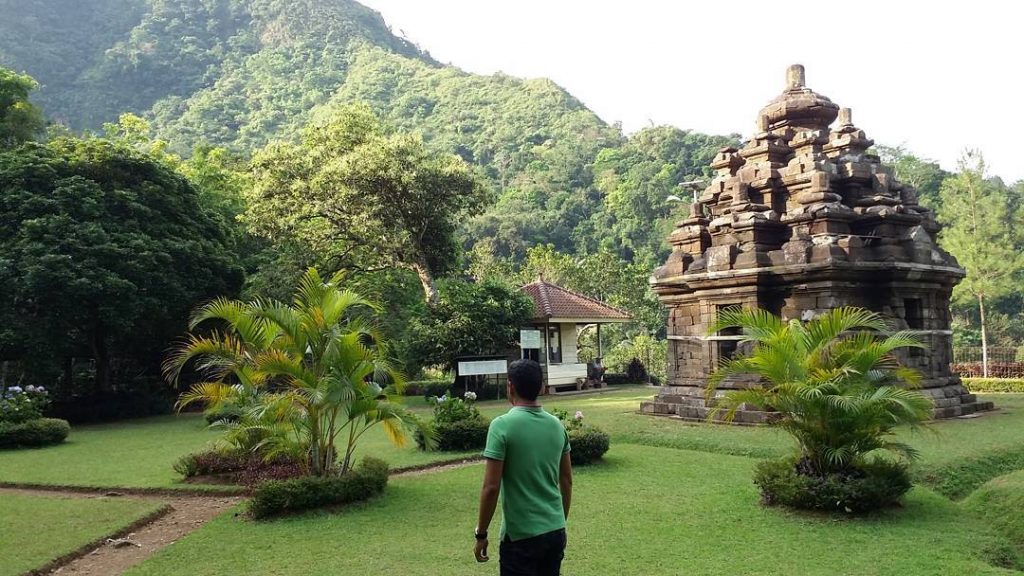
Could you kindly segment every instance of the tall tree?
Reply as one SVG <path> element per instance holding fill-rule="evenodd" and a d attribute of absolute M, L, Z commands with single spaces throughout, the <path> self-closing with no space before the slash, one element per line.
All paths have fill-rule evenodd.
<path fill-rule="evenodd" d="M 27 75 L 18 74 L 0 66 L 0 149 L 7 148 L 32 139 L 42 131 L 44 123 L 41 111 L 29 101 L 29 93 L 38 87 L 35 80 Z"/>
<path fill-rule="evenodd" d="M 943 180 L 951 174 L 941 168 L 938 163 L 932 160 L 919 157 L 911 153 L 903 146 L 890 147 L 880 145 L 876 147 L 882 160 L 894 168 L 897 179 L 914 187 L 917 191 L 919 198 L 923 205 L 936 210 L 940 200 L 940 190 Z"/>
<path fill-rule="evenodd" d="M 469 166 L 460 157 L 430 152 L 418 135 L 400 134 L 388 135 L 368 107 L 357 105 L 339 108 L 325 123 L 308 127 L 301 144 L 279 143 L 270 146 L 254 158 L 255 184 L 245 218 L 255 233 L 277 240 L 297 240 L 333 256 L 340 268 L 379 268 L 404 267 L 415 271 L 421 282 L 427 302 L 436 302 L 435 277 L 452 269 L 457 262 L 458 250 L 455 234 L 462 219 L 483 209 L 488 193 Z"/>
<path fill-rule="evenodd" d="M 953 298 L 963 303 L 976 303 L 980 318 L 984 377 L 988 375 L 988 342 L 986 308 L 988 303 L 1009 293 L 1014 289 L 1024 267 L 1024 255 L 1016 248 L 1009 223 L 1018 217 L 1010 212 L 1012 206 L 1009 191 L 1001 182 L 986 179 L 986 166 L 980 151 L 967 150 L 958 161 L 958 173 L 944 181 L 941 188 L 941 204 L 938 215 L 945 227 L 941 235 L 942 244 L 967 271 L 967 277 L 954 289 Z"/>
<path fill-rule="evenodd" d="M 183 330 L 190 308 L 213 296 L 236 293 L 243 277 L 228 246 L 223 221 L 212 217 L 189 182 L 165 165 L 128 148 L 100 139 L 58 139 L 46 145 L 29 143 L 0 154 L 0 283 L 3 287 L 2 324 L 22 326 L 15 339 L 0 339 L 0 355 L 31 358 L 34 370 L 56 364 L 70 382 L 70 367 L 61 363 L 64 358 L 90 356 L 96 361 L 95 391 L 104 393 L 115 387 L 110 371 L 113 357 L 138 359 L 146 367 L 155 368 L 168 341 Z M 25 350 L 25 340 L 38 348 Z"/>

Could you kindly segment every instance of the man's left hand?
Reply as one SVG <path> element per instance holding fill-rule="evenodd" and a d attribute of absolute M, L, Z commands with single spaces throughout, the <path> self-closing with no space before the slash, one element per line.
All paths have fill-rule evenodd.
<path fill-rule="evenodd" d="M 487 553 L 488 543 L 488 539 L 477 539 L 475 543 L 474 551 L 475 557 L 478 562 L 486 562 L 490 559 Z"/>

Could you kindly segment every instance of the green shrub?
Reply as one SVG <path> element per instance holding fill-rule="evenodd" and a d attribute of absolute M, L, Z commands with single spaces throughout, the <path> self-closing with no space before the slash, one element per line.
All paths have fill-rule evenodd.
<path fill-rule="evenodd" d="M 571 447 L 570 457 L 572 465 L 586 465 L 602 458 L 609 448 L 610 444 L 610 436 L 597 427 L 584 422 L 584 413 L 577 410 L 571 419 L 567 410 L 556 408 L 549 411 L 559 419 L 567 431 Z"/>
<path fill-rule="evenodd" d="M 402 392 L 404 396 L 423 396 L 424 398 L 437 397 L 444 395 L 452 387 L 452 383 L 447 380 L 423 380 L 419 381 L 408 381 L 403 388 Z"/>
<path fill-rule="evenodd" d="M 0 388 L 0 422 L 18 424 L 42 418 L 44 411 L 50 403 L 49 395 L 45 388 L 30 385 L 24 388 L 17 386 L 12 386 L 4 390 Z"/>
<path fill-rule="evenodd" d="M 761 490 L 762 502 L 767 505 L 781 505 L 804 510 L 835 511 L 850 513 L 862 513 L 896 504 L 912 485 L 906 465 L 898 462 L 877 459 L 842 472 L 832 472 L 822 475 L 813 473 L 807 461 L 794 458 L 762 461 L 755 467 L 754 482 Z"/>
<path fill-rule="evenodd" d="M 467 393 L 464 399 L 445 394 L 439 397 L 430 399 L 433 403 L 433 421 L 429 427 L 436 442 L 434 448 L 443 451 L 462 451 L 483 449 L 486 443 L 489 422 L 474 405 L 476 398 L 475 393 Z M 427 443 L 423 431 L 416 431 L 415 438 L 420 449 L 427 449 Z"/>
<path fill-rule="evenodd" d="M 52 445 L 63 442 L 70 433 L 70 425 L 64 420 L 49 418 L 40 418 L 20 423 L 10 423 L 0 422 L 0 448 L 36 447 Z"/>
<path fill-rule="evenodd" d="M 963 383 L 965 387 L 973 393 L 1024 393 L 1024 379 L 1008 378 L 963 378 Z"/>
<path fill-rule="evenodd" d="M 568 430 L 568 434 L 571 447 L 570 458 L 573 465 L 586 465 L 602 458 L 610 446 L 610 438 L 608 434 L 596 427 L 590 425 Z"/>
<path fill-rule="evenodd" d="M 286 480 L 270 480 L 259 485 L 254 492 L 248 508 L 250 514 L 256 519 L 329 506 L 334 506 L 364 500 L 381 493 L 387 484 L 388 476 L 388 465 L 379 459 L 365 457 L 359 466 L 340 476 L 317 477 L 308 476 Z"/>
<path fill-rule="evenodd" d="M 481 450 L 485 447 L 490 422 L 483 417 L 452 422 L 433 423 L 433 430 L 436 436 L 436 449 L 442 451 L 458 451 Z M 416 441 L 420 449 L 426 449 L 424 436 L 418 431 L 415 435 Z"/>
<path fill-rule="evenodd" d="M 631 379 L 630 376 L 624 373 L 609 373 L 604 373 L 603 380 L 606 385 L 612 386 L 621 385 L 626 385 L 646 383 L 645 381 Z"/>

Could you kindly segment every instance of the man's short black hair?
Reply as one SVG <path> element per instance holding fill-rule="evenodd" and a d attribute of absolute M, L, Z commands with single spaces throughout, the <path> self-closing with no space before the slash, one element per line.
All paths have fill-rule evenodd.
<path fill-rule="evenodd" d="M 536 400 L 542 388 L 543 382 L 543 373 L 541 367 L 538 362 L 528 359 L 521 359 L 512 362 L 508 368 L 508 378 L 516 392 L 517 396 L 528 401 L 532 401 Z"/>

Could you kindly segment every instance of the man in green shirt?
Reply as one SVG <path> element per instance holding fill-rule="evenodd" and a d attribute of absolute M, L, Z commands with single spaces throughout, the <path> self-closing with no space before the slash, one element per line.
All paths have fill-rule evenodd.
<path fill-rule="evenodd" d="M 501 492 L 503 515 L 499 547 L 501 576 L 558 576 L 566 544 L 565 523 L 569 513 L 572 489 L 572 474 L 568 436 L 561 422 L 555 417 L 543 410 L 537 399 L 543 384 L 543 374 L 539 364 L 531 360 L 519 360 L 509 364 L 507 392 L 513 409 L 491 421 L 485 451 L 486 467 L 481 495 L 476 537 L 475 555 L 478 562 L 487 562 L 488 530 Z"/>

